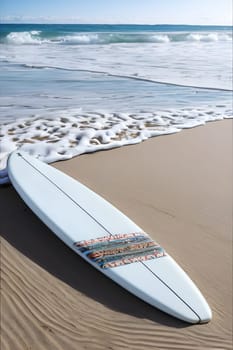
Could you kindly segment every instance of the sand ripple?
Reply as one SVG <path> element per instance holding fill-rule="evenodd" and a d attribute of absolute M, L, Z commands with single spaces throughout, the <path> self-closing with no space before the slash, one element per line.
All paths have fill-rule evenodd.
<path fill-rule="evenodd" d="M 1 242 L 2 292 L 1 304 L 2 308 L 2 350 L 41 349 L 61 350 L 66 349 L 131 349 L 139 350 L 147 348 L 156 349 L 217 349 L 231 349 L 230 332 L 223 329 L 212 329 L 211 325 L 190 326 L 165 316 L 166 325 L 164 325 L 164 314 L 155 311 L 157 318 L 151 320 L 152 310 L 148 306 L 127 294 L 125 301 L 143 309 L 145 318 L 136 317 L 133 312 L 128 314 L 127 310 L 129 306 L 125 305 L 126 312 L 113 310 L 99 302 L 90 298 L 78 290 L 74 289 L 58 279 L 21 254 L 6 241 L 3 238 Z M 110 292 L 115 292 L 116 298 L 119 288 L 110 282 Z M 74 256 L 74 260 L 79 264 L 79 260 Z M 157 315 L 161 316 L 161 325 Z"/>

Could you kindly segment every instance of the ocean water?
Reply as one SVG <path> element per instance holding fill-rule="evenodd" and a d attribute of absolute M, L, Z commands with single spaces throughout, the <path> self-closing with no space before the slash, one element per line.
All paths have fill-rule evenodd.
<path fill-rule="evenodd" d="M 183 129 L 202 125 L 209 121 L 232 117 L 232 27 L 206 26 L 146 25 L 72 25 L 0 24 L 0 78 L 1 82 L 0 99 L 0 182 L 7 181 L 6 161 L 10 153 L 19 147 L 47 162 L 70 158 L 80 154 L 141 142 L 150 137 L 178 132 Z"/>

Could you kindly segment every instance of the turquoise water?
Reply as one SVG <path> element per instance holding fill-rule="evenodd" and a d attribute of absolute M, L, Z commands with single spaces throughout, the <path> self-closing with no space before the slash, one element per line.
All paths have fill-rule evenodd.
<path fill-rule="evenodd" d="M 108 32 L 137 32 L 176 32 L 214 32 L 218 31 L 222 32 L 225 31 L 232 32 L 232 26 L 224 26 L 184 25 L 131 25 L 121 25 L 87 24 L 0 24 L 1 38 L 12 32 L 20 32 L 24 31 L 27 32 L 35 30 L 38 30 L 43 32 L 45 36 L 50 34 L 55 36 L 62 33 L 65 34 L 69 33 L 86 32 Z"/>

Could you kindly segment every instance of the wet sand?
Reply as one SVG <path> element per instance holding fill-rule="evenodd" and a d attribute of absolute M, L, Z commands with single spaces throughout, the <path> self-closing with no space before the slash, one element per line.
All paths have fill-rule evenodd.
<path fill-rule="evenodd" d="M 209 324 L 199 325 L 189 325 L 155 309 L 128 293 L 94 269 L 63 244 L 26 206 L 11 186 L 0 188 L 1 278 L 1 349 L 30 349 L 34 350 L 41 349 L 88 349 L 153 349 L 232 349 L 232 119 L 208 124 L 202 127 L 183 131 L 178 134 L 154 138 L 140 144 L 78 157 L 71 160 L 54 164 L 58 168 L 82 182 L 107 199 L 127 215 L 161 244 L 185 270 L 204 294 L 213 312 L 213 319 Z"/>

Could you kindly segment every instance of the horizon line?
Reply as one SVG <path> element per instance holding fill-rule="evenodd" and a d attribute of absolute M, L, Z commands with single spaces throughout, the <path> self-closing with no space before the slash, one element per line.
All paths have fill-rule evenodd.
<path fill-rule="evenodd" d="M 49 25 L 109 25 L 109 26 L 113 25 L 122 26 L 126 25 L 147 26 L 200 26 L 206 27 L 208 26 L 229 27 L 233 27 L 233 24 L 195 24 L 175 23 L 153 23 L 155 24 L 149 23 L 103 23 L 95 23 L 89 22 L 83 23 L 73 22 L 67 23 L 69 22 L 17 22 L 5 22 L 0 20 L 0 25 L 5 24 L 18 24 L 27 25 L 31 24 L 38 25 L 44 25 L 42 24 Z"/>

